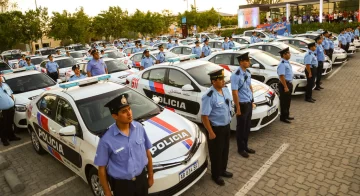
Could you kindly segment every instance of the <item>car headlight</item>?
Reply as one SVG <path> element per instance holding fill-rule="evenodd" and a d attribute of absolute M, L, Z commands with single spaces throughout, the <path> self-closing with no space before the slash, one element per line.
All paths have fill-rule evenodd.
<path fill-rule="evenodd" d="M 202 139 L 201 134 L 201 132 L 198 125 L 194 123 L 195 129 L 196 138 L 198 139 L 200 143 L 202 142 L 201 139 Z"/>
<path fill-rule="evenodd" d="M 306 79 L 306 76 L 305 75 L 295 74 L 294 74 L 293 78 L 296 79 Z"/>
<path fill-rule="evenodd" d="M 335 49 L 333 53 L 336 54 L 340 54 L 342 52 L 340 51 L 335 51 Z"/>
<path fill-rule="evenodd" d="M 18 112 L 25 112 L 26 110 L 26 106 L 24 105 L 15 105 L 15 110 Z"/>

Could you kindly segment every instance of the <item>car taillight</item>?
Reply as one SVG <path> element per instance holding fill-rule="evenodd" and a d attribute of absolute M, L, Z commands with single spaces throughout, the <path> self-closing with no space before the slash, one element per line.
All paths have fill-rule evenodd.
<path fill-rule="evenodd" d="M 132 55 L 130 54 L 132 53 L 128 53 L 128 56 Z"/>
<path fill-rule="evenodd" d="M 126 79 L 126 83 L 127 85 L 131 83 Z"/>

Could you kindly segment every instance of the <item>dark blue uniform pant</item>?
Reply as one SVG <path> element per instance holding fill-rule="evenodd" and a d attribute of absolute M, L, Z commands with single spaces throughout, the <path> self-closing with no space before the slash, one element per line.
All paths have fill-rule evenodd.
<path fill-rule="evenodd" d="M 290 112 L 289 113 L 291 102 L 291 97 L 293 89 L 293 87 L 292 83 L 288 82 L 287 81 L 287 86 L 289 90 L 290 91 L 286 92 L 284 91 L 284 87 L 282 83 L 280 81 L 279 83 L 279 87 L 280 101 L 280 105 L 281 113 L 280 118 L 281 120 L 285 120 L 290 117 L 289 116 Z"/>
<path fill-rule="evenodd" d="M 52 73 L 48 73 L 49 77 L 51 78 L 56 82 L 57 82 L 58 76 L 58 72 L 54 72 Z"/>
<path fill-rule="evenodd" d="M 12 129 L 12 127 L 14 120 L 14 108 L 9 108 L 11 109 L 3 110 L 2 111 L 2 117 L 0 117 L 0 122 L 1 126 L 0 131 L 0 137 L 2 142 L 6 141 L 11 138 L 15 137 L 15 135 Z"/>
<path fill-rule="evenodd" d="M 323 70 L 323 61 L 318 61 L 318 65 L 316 79 L 316 87 L 319 88 L 321 83 L 322 74 Z"/>
<path fill-rule="evenodd" d="M 237 116 L 237 123 L 236 132 L 237 142 L 238 152 L 242 152 L 248 149 L 248 138 L 250 131 L 251 127 L 252 107 L 252 103 L 250 102 L 246 103 L 240 103 L 241 116 Z"/>
<path fill-rule="evenodd" d="M 212 128 L 216 136 L 216 138 L 211 140 L 208 139 L 208 145 L 209 153 L 211 164 L 211 169 L 212 177 L 215 178 L 219 177 L 225 172 L 227 167 L 229 150 L 230 136 L 230 125 L 225 125 L 227 126 L 212 126 Z M 209 138 L 209 134 L 207 134 L 207 138 Z"/>
<path fill-rule="evenodd" d="M 313 68 L 311 68 L 311 72 L 312 76 L 313 77 L 309 78 L 309 74 L 307 70 L 308 69 L 305 69 L 305 73 L 307 78 L 307 83 L 305 95 L 305 100 L 308 100 L 312 98 L 312 90 L 314 86 L 316 75 L 317 77 L 317 68 L 315 67 Z"/>
<path fill-rule="evenodd" d="M 145 168 L 140 175 L 136 177 L 136 181 L 128 180 L 115 179 L 111 177 L 110 178 L 110 185 L 114 196 L 147 196 L 148 194 L 148 187 L 147 174 L 145 170 Z"/>
<path fill-rule="evenodd" d="M 328 55 L 331 61 L 332 61 L 332 60 L 334 49 L 330 48 L 329 51 L 329 55 Z"/>

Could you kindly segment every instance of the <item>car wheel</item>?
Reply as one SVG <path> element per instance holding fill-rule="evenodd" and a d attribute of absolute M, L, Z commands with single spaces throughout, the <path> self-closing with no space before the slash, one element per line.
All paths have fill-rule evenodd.
<path fill-rule="evenodd" d="M 268 85 L 275 91 L 278 96 L 279 94 L 279 89 L 278 84 L 279 80 L 275 79 L 273 79 L 269 81 L 268 80 L 267 85 Z"/>
<path fill-rule="evenodd" d="M 34 149 L 38 154 L 42 155 L 46 153 L 46 152 L 42 147 L 39 141 L 39 139 L 36 133 L 34 133 L 36 132 L 32 130 L 30 131 L 31 137 L 32 145 Z"/>
<path fill-rule="evenodd" d="M 104 193 L 102 187 L 100 183 L 100 180 L 98 175 L 98 171 L 95 167 L 91 168 L 88 174 L 88 182 L 92 190 L 94 196 L 104 196 Z"/>

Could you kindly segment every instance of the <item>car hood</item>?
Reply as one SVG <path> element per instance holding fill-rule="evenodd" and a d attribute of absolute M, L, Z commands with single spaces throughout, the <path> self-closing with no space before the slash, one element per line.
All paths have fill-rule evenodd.
<path fill-rule="evenodd" d="M 251 79 L 251 83 L 253 90 L 254 99 L 254 103 L 261 102 L 265 101 L 266 99 L 266 95 L 270 94 L 271 95 L 275 92 L 267 85 L 257 80 L 253 79 Z M 230 92 L 232 91 L 230 82 L 229 84 L 226 85 Z"/>
<path fill-rule="evenodd" d="M 299 73 L 303 73 L 305 72 L 305 68 L 306 66 L 300 63 L 292 61 L 290 61 L 291 67 L 292 65 L 293 73 L 295 74 Z"/>
<path fill-rule="evenodd" d="M 123 71 L 117 72 L 109 74 L 111 75 L 110 81 L 117 83 L 124 84 L 126 82 L 126 78 L 131 75 L 136 73 L 140 71 L 138 70 L 133 68 L 125 71 Z"/>
<path fill-rule="evenodd" d="M 195 124 L 175 113 L 169 110 L 164 109 L 160 114 L 148 120 L 143 122 L 144 127 L 148 137 L 152 144 L 152 148 L 150 149 L 154 162 L 165 162 L 178 159 L 186 156 L 192 147 L 196 137 L 197 132 Z"/>
<path fill-rule="evenodd" d="M 58 86 L 58 83 L 57 85 L 41 89 L 38 89 L 36 90 L 23 93 L 16 94 L 16 96 L 14 93 L 15 103 L 16 104 L 21 105 L 25 105 L 29 103 L 30 101 L 34 99 L 42 93 L 47 90 L 50 90 Z"/>

